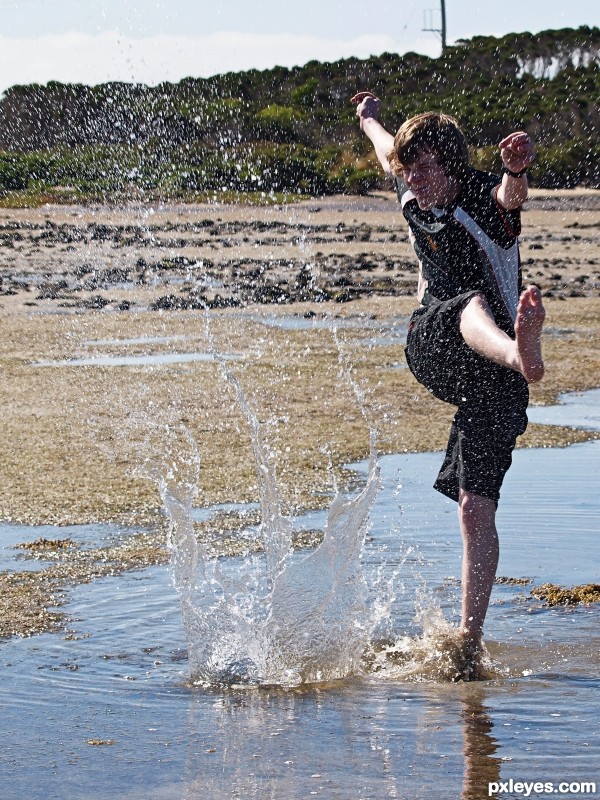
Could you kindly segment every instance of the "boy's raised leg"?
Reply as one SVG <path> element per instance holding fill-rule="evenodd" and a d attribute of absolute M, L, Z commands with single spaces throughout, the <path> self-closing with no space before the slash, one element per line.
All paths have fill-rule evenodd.
<path fill-rule="evenodd" d="M 474 296 L 463 309 L 460 322 L 460 331 L 466 344 L 476 352 L 493 362 L 520 372 L 528 382 L 540 381 L 544 373 L 544 367 L 541 350 L 541 335 L 545 314 L 540 291 L 536 286 L 528 286 L 520 296 L 515 324 L 515 340 L 509 336 L 497 326 L 485 297 L 479 294 Z"/>

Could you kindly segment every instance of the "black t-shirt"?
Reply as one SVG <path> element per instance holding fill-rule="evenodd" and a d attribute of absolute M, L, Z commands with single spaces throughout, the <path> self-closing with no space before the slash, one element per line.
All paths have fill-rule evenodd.
<path fill-rule="evenodd" d="M 520 209 L 506 211 L 498 204 L 495 194 L 501 178 L 471 168 L 457 200 L 443 208 L 424 211 L 420 209 L 414 196 L 397 178 L 396 189 L 402 204 L 403 213 L 409 225 L 411 240 L 420 263 L 421 273 L 421 301 L 425 306 L 436 300 L 443 301 L 471 290 L 478 290 L 485 294 L 498 325 L 512 332 L 521 285 L 521 272 L 517 237 L 520 232 Z"/>

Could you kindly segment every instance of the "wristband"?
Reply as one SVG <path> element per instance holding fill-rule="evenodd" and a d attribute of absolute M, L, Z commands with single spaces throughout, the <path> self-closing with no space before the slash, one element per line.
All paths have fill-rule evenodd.
<path fill-rule="evenodd" d="M 524 176 L 527 172 L 527 167 L 518 172 L 513 171 L 504 165 L 503 165 L 502 169 L 502 173 L 507 174 L 514 178 L 520 178 Z"/>

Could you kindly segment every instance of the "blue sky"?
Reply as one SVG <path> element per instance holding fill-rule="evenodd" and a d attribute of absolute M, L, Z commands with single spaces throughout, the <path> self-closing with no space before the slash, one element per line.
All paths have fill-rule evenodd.
<path fill-rule="evenodd" d="M 111 80 L 156 83 L 243 69 L 302 64 L 312 59 L 332 61 L 353 55 L 363 57 L 389 50 L 403 53 L 412 50 L 434 56 L 440 51 L 439 36 L 425 31 L 432 10 L 434 27 L 438 27 L 440 0 L 259 0 L 6 0 L 0 0 L 0 92 L 14 84 L 55 80 L 93 84 Z M 513 31 L 530 31 L 586 25 L 600 26 L 600 3 L 596 0 L 480 0 L 446 0 L 448 42 L 477 35 L 501 35 Z"/>

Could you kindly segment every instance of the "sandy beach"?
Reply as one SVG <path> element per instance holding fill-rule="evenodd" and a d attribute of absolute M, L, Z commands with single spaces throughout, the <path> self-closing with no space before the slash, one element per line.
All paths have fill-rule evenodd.
<path fill-rule="evenodd" d="M 352 479 L 342 465 L 367 456 L 371 430 L 381 453 L 423 452 L 444 448 L 452 410 L 429 396 L 408 373 L 403 354 L 404 330 L 415 301 L 416 264 L 394 196 L 385 194 L 369 198 L 330 197 L 285 207 L 179 206 L 104 208 L 60 207 L 0 211 L 0 324 L 1 396 L 4 434 L 1 440 L 0 518 L 11 523 L 61 525 L 113 521 L 161 529 L 161 504 L 156 482 L 145 477 L 166 464 L 193 471 L 197 449 L 201 465 L 197 505 L 257 500 L 257 481 L 248 423 L 235 385 L 259 423 L 276 470 L 286 511 L 320 507 Z M 532 388 L 532 403 L 554 403 L 561 392 L 592 388 L 600 385 L 600 260 L 600 191 L 534 192 L 523 214 L 522 255 L 525 280 L 540 284 L 548 311 L 544 350 L 548 370 L 545 380 Z M 520 446 L 558 446 L 590 438 L 590 432 L 531 424 Z M 160 560 L 165 555 L 156 541 L 142 540 L 136 553 L 115 554 L 113 563 L 127 566 Z M 51 584 L 92 574 L 92 564 L 71 561 Z"/>

